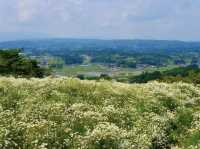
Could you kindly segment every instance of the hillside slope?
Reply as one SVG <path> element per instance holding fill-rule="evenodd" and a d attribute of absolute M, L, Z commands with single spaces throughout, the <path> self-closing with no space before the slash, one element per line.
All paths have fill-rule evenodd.
<path fill-rule="evenodd" d="M 170 84 L 161 83 L 135 84 L 131 85 L 113 82 L 107 82 L 81 81 L 77 79 L 64 78 L 54 79 L 50 78 L 40 79 L 19 79 L 0 77 L 0 148 L 10 149 L 14 148 L 19 149 L 50 149 L 73 148 L 94 149 L 111 148 L 116 149 L 143 148 L 141 149 L 149 148 L 153 149 L 160 148 L 199 148 L 200 134 L 200 87 L 189 84 L 178 83 Z"/>

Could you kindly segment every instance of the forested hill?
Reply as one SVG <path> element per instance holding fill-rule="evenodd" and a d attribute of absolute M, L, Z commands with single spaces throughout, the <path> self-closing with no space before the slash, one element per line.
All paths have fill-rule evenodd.
<path fill-rule="evenodd" d="M 30 40 L 23 40 L 15 41 L 1 42 L 0 44 L 0 48 L 22 48 L 32 50 L 30 49 L 45 50 L 64 50 L 62 49 L 68 50 L 66 49 L 73 50 L 78 50 L 82 49 L 91 50 L 112 49 L 119 50 L 128 50 L 146 52 L 155 52 L 159 50 L 171 51 L 188 50 L 199 50 L 200 48 L 200 42 L 188 42 L 178 41 L 158 40 L 107 40 L 87 39 L 69 39 L 65 38 L 61 39 L 57 38 L 58 39 L 50 39 Z"/>

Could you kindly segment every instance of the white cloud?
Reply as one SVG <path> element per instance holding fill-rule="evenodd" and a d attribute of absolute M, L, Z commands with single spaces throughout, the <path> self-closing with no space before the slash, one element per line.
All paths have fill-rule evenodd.
<path fill-rule="evenodd" d="M 198 0 L 154 0 L 6 0 L 0 0 L 0 32 L 5 31 L 21 31 L 30 32 L 37 31 L 49 33 L 56 35 L 66 36 L 89 37 L 123 38 L 140 38 L 147 37 L 173 39 L 173 38 L 186 39 L 196 39 L 198 33 L 200 22 L 198 19 L 200 16 L 200 1 Z"/>

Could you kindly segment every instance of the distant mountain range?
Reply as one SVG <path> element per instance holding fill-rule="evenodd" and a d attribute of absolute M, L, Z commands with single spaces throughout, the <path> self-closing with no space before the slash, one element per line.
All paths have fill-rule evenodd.
<path fill-rule="evenodd" d="M 0 44 L 0 48 L 22 48 L 26 50 L 48 50 L 52 51 L 67 50 L 99 50 L 103 49 L 124 50 L 129 50 L 147 52 L 155 52 L 158 50 L 170 51 L 189 50 L 200 50 L 200 42 L 188 42 L 180 41 L 158 40 L 109 40 L 87 39 L 78 39 L 58 38 L 54 38 L 50 39 L 35 39 L 21 40 L 11 41 L 1 42 Z"/>

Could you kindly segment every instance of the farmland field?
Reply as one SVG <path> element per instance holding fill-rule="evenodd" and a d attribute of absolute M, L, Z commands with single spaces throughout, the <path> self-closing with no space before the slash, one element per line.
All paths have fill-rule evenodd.
<path fill-rule="evenodd" d="M 114 67 L 109 67 L 105 65 L 99 64 L 95 64 L 89 63 L 85 65 L 64 65 L 63 68 L 54 68 L 53 70 L 58 73 L 63 75 L 64 76 L 71 76 L 69 77 L 75 76 L 78 74 L 83 74 L 91 76 L 98 76 L 101 74 L 108 74 L 113 77 L 117 77 L 123 75 L 127 76 L 131 75 L 138 75 L 145 71 L 149 72 L 158 71 L 162 71 L 178 67 L 177 65 L 172 65 L 161 67 L 155 67 L 137 68 L 132 68 Z"/>

